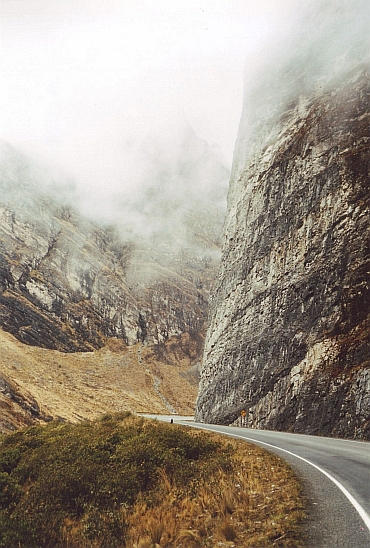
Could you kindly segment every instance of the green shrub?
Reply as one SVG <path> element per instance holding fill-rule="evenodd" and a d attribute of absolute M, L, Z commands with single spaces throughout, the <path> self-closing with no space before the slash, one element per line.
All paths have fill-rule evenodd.
<path fill-rule="evenodd" d="M 0 472 L 0 510 L 9 510 L 16 506 L 21 498 L 22 494 L 22 490 L 18 483 L 15 480 L 15 479 L 5 472 Z"/>
<path fill-rule="evenodd" d="M 107 415 L 92 424 L 87 422 L 75 425 L 52 422 L 47 425 L 29 428 L 6 437 L 0 446 L 0 548 L 38 548 L 70 546 L 97 547 L 97 548 L 123 546 L 127 527 L 126 520 L 130 508 L 138 499 L 150 506 L 155 504 L 160 494 L 160 476 L 164 471 L 171 482 L 189 496 L 193 496 L 201 477 L 218 468 L 230 466 L 231 451 L 224 450 L 206 434 L 167 424 L 135 418 L 129 414 Z"/>

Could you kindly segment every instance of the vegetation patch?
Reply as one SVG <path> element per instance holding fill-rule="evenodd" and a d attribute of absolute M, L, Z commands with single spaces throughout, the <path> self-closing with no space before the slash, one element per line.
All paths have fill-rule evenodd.
<path fill-rule="evenodd" d="M 304 514 L 299 485 L 291 470 L 275 456 L 251 445 L 184 427 L 146 420 L 126 413 L 105 416 L 96 422 L 86 422 L 76 425 L 57 422 L 26 429 L 4 437 L 0 443 L 0 546 L 6 548 L 163 548 L 168 547 L 187 548 L 223 546 L 244 547 L 253 546 L 302 547 L 300 527 Z"/>

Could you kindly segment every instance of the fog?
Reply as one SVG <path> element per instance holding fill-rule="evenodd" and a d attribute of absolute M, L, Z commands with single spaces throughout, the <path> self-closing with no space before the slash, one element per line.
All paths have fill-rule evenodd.
<path fill-rule="evenodd" d="M 84 213 L 99 220 L 120 223 L 126 230 L 156 232 L 156 218 L 168 219 L 161 227 L 169 232 L 197 201 L 200 205 L 213 198 L 218 212 L 223 210 L 228 179 L 243 103 L 243 90 L 252 117 L 265 116 L 269 111 L 268 99 L 279 94 L 284 84 L 277 76 L 279 68 L 295 56 L 294 70 L 300 85 L 293 91 L 300 94 L 303 83 L 307 90 L 319 72 L 333 71 L 332 58 L 338 65 L 347 56 L 348 44 L 354 44 L 368 29 L 368 0 L 304 0 L 232 0 L 9 0 L 0 0 L 1 71 L 0 94 L 2 107 L 0 115 L 0 138 L 49 166 L 49 172 L 64 171 L 63 179 L 73 179 L 75 188 L 68 182 L 68 194 Z M 258 93 L 264 80 L 269 91 L 266 95 Z"/>
<path fill-rule="evenodd" d="M 360 67 L 370 67 L 370 8 L 368 0 L 317 0 L 301 3 L 291 23 L 270 37 L 269 47 L 263 47 L 257 56 L 248 56 L 244 74 L 244 91 L 243 110 L 236 147 L 238 151 L 234 158 L 232 179 L 236 180 L 248 161 L 262 146 L 266 147 L 272 145 L 280 130 L 280 126 L 277 122 L 282 113 L 291 111 L 296 108 L 301 109 L 301 115 L 305 116 L 305 109 L 315 97 L 329 92 L 332 87 L 339 85 L 344 78 L 348 78 L 349 74 Z"/>
<path fill-rule="evenodd" d="M 109 215 L 117 193 L 135 196 L 143 167 L 137 165 L 139 150 L 151 140 L 157 143 L 159 137 L 167 148 L 177 141 L 179 128 L 191 127 L 198 137 L 219 146 L 224 156 L 226 165 L 230 166 L 242 107 L 243 85 L 243 68 L 247 57 L 253 54 L 291 19 L 295 2 L 286 0 L 278 3 L 270 0 L 157 0 L 0 0 L 1 71 L 0 94 L 2 106 L 0 116 L 0 138 L 54 166 L 58 166 L 75 179 L 83 209 L 99 216 Z"/>

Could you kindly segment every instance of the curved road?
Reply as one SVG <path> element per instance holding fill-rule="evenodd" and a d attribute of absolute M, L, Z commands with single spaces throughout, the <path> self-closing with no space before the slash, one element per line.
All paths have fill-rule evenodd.
<path fill-rule="evenodd" d="M 370 548 L 370 442 L 365 442 L 279 432 L 196 423 L 172 415 L 164 417 L 156 416 L 162 420 L 172 420 L 177 423 L 213 431 L 254 443 L 277 454 L 289 462 L 303 480 L 308 506 L 309 517 L 305 530 L 308 548 Z"/>

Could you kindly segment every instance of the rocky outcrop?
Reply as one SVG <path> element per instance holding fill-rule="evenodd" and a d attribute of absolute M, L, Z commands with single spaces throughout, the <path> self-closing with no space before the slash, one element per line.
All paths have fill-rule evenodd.
<path fill-rule="evenodd" d="M 0 403 L 1 407 L 0 424 L 0 433 L 14 430 L 21 427 L 33 425 L 41 421 L 45 422 L 49 421 L 53 418 L 41 410 L 37 401 L 27 390 L 21 388 L 12 380 L 0 373 Z"/>
<path fill-rule="evenodd" d="M 347 437 L 370 439 L 370 352 L 369 167 L 369 107 L 370 81 L 367 63 L 353 64 L 343 74 L 331 78 L 320 74 L 308 89 L 304 86 L 297 93 L 297 82 L 285 65 L 285 83 L 278 99 L 272 96 L 274 89 L 262 88 L 260 97 L 265 109 L 250 116 L 249 104 L 245 108 L 236 149 L 224 235 L 221 265 L 213 296 L 196 412 L 196 420 L 229 424 L 237 420 L 243 408 L 247 413 L 246 424 L 251 427 Z"/>
<path fill-rule="evenodd" d="M 2 144 L 0 161 L 0 326 L 25 343 L 66 352 L 87 351 L 102 347 L 111 336 L 127 343 L 161 344 L 186 332 L 195 340 L 204 336 L 210 284 L 218 265 L 221 228 L 223 217 L 219 210 L 219 203 L 223 204 L 228 180 L 228 171 L 211 148 L 189 131 L 186 137 L 186 153 L 181 161 L 176 160 L 176 170 L 191 179 L 203 171 L 218 175 L 215 187 L 218 203 L 207 204 L 207 196 L 199 197 L 195 208 L 190 207 L 197 196 L 190 195 L 190 202 L 185 203 L 186 189 L 182 188 L 182 202 L 175 205 L 183 217 L 176 234 L 160 226 L 165 216 L 157 218 L 157 230 L 152 239 L 135 239 L 115 226 L 99 225 L 82 217 L 68 202 L 58 199 L 58 184 L 29 159 L 6 144 Z M 158 205 L 164 206 L 173 214 L 170 201 L 156 188 L 149 188 L 145 209 L 155 212 Z"/>
<path fill-rule="evenodd" d="M 33 185 L 20 185 L 20 180 L 10 182 L 23 188 L 25 193 L 30 192 L 28 207 L 23 209 L 8 200 L 0 206 L 1 249 L 0 262 L 0 325 L 20 340 L 28 344 L 65 351 L 83 351 L 101 347 L 108 336 L 119 336 L 129 342 L 136 339 L 138 328 L 137 322 L 138 314 L 136 303 L 125 282 L 125 268 L 130 249 L 119 242 L 110 230 L 105 230 L 80 219 L 70 208 L 61 208 L 53 201 L 39 194 Z"/>

